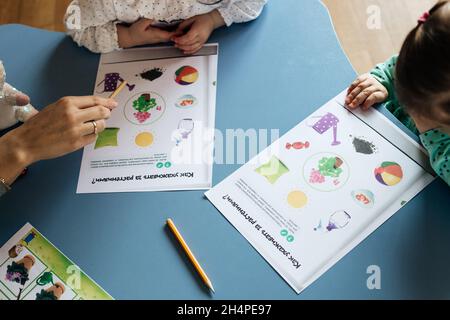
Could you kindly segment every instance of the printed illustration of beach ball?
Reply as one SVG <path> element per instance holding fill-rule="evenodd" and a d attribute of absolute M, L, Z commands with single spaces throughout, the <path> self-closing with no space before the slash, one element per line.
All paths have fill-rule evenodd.
<path fill-rule="evenodd" d="M 397 184 L 401 181 L 403 177 L 403 173 L 402 169 L 400 165 L 394 162 L 383 162 L 380 167 L 376 168 L 374 172 L 377 181 L 384 185 L 389 186 L 393 186 Z"/>
<path fill-rule="evenodd" d="M 199 76 L 198 70 L 193 67 L 189 66 L 183 66 L 176 71 L 175 76 L 175 80 L 178 84 L 183 85 L 189 85 L 193 84 L 198 80 Z"/>

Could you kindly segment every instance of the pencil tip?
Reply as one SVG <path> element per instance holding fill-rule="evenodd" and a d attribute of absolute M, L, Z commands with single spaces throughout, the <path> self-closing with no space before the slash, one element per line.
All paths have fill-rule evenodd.
<path fill-rule="evenodd" d="M 213 291 L 211 292 L 215 294 L 215 290 L 213 286 L 212 285 L 211 283 L 210 286 L 210 290 Z"/>

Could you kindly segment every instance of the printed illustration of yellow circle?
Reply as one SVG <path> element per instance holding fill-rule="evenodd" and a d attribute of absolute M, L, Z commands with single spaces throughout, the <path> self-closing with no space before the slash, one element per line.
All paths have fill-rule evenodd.
<path fill-rule="evenodd" d="M 152 133 L 148 132 L 143 132 L 139 134 L 138 134 L 135 139 L 135 142 L 137 146 L 145 148 L 145 147 L 149 147 L 153 144 L 154 140 L 154 137 Z"/>
<path fill-rule="evenodd" d="M 289 193 L 287 199 L 288 204 L 293 208 L 298 209 L 302 208 L 307 204 L 308 200 L 308 199 L 305 193 L 301 191 L 296 190 Z"/>

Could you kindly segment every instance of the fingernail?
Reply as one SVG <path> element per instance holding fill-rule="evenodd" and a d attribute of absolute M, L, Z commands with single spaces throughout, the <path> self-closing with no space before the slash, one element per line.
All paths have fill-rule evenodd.
<path fill-rule="evenodd" d="M 111 100 L 110 105 L 110 106 L 114 108 L 118 107 L 118 102 L 114 100 Z"/>

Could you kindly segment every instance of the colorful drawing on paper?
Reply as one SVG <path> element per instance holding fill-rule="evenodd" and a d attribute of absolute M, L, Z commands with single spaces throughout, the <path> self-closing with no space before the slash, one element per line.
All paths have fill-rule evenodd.
<path fill-rule="evenodd" d="M 308 149 L 310 146 L 310 142 L 308 141 L 304 142 L 301 142 L 287 143 L 285 147 L 288 150 L 297 150 Z"/>
<path fill-rule="evenodd" d="M 103 132 L 99 133 L 96 141 L 94 149 L 98 149 L 106 147 L 118 147 L 118 136 L 120 129 L 121 128 L 106 128 Z"/>
<path fill-rule="evenodd" d="M 331 145 L 334 146 L 340 145 L 341 143 L 338 139 L 338 127 L 339 121 L 340 121 L 338 117 L 331 113 L 327 113 L 326 115 L 322 116 L 314 116 L 310 119 L 315 121 L 314 122 L 311 126 L 317 133 L 318 133 L 322 135 L 326 133 L 330 130 L 332 130 L 332 140 Z"/>
<path fill-rule="evenodd" d="M 373 207 L 375 202 L 375 198 L 374 194 L 370 191 L 369 190 L 359 189 L 361 190 L 356 190 L 351 193 L 352 198 L 360 207 L 365 208 L 371 208 Z"/>
<path fill-rule="evenodd" d="M 149 132 L 142 132 L 138 134 L 137 134 L 135 138 L 135 143 L 138 147 L 145 148 L 151 147 L 153 144 L 155 139 L 153 133 Z"/>
<path fill-rule="evenodd" d="M 403 172 L 401 167 L 398 163 L 394 162 L 383 162 L 380 167 L 376 168 L 374 172 L 375 177 L 378 182 L 386 186 L 394 186 L 401 182 L 403 176 Z"/>
<path fill-rule="evenodd" d="M 366 139 L 363 137 L 356 137 L 350 136 L 354 148 L 357 153 L 359 153 L 367 155 L 371 155 L 377 152 L 378 150 L 376 146 L 370 141 Z"/>
<path fill-rule="evenodd" d="M 180 97 L 175 104 L 176 107 L 182 109 L 186 109 L 194 107 L 197 105 L 197 98 L 196 98 L 192 95 L 185 95 L 181 97 Z"/>
<path fill-rule="evenodd" d="M 179 146 L 182 142 L 183 140 L 187 140 L 194 130 L 195 126 L 195 123 L 193 119 L 181 119 L 179 123 L 177 129 L 172 135 L 172 139 L 176 144 L 176 146 Z"/>
<path fill-rule="evenodd" d="M 12 261 L 7 267 L 6 275 L 4 280 L 17 283 L 23 286 L 29 281 L 29 274 L 31 270 L 34 266 L 37 260 L 31 255 L 25 255 L 23 258 L 17 261 Z"/>
<path fill-rule="evenodd" d="M 106 74 L 103 80 L 96 86 L 97 88 L 104 84 L 103 91 L 97 91 L 97 93 L 114 92 L 120 85 L 122 83 L 125 81 L 121 76 L 119 73 L 110 73 Z M 131 84 L 127 83 L 127 87 L 130 92 L 134 90 L 135 86 Z"/>
<path fill-rule="evenodd" d="M 266 163 L 256 169 L 255 172 L 266 178 L 269 183 L 274 184 L 277 182 L 280 177 L 289 172 L 289 170 L 287 166 L 280 160 L 276 157 L 272 155 L 272 158 Z"/>
<path fill-rule="evenodd" d="M 334 212 L 329 218 L 328 221 L 324 223 L 324 221 L 320 219 L 318 226 L 314 228 L 314 231 L 325 232 L 330 232 L 334 230 L 337 230 L 345 228 L 350 222 L 351 218 L 350 214 L 343 210 L 342 210 Z"/>
<path fill-rule="evenodd" d="M 349 178 L 349 167 L 343 158 L 333 153 L 320 153 L 313 156 L 306 161 L 303 171 L 303 175 L 305 180 L 313 189 L 324 192 L 334 191 L 344 186 Z"/>
<path fill-rule="evenodd" d="M 152 82 L 158 79 L 164 75 L 165 69 L 157 67 L 146 70 L 145 70 L 141 73 L 137 75 L 139 77 L 145 80 L 151 81 Z"/>
<path fill-rule="evenodd" d="M 187 85 L 191 85 L 195 83 L 198 79 L 199 78 L 199 74 L 198 70 L 191 66 L 184 66 L 180 68 L 175 72 L 175 80 L 178 84 L 186 86 Z"/>
<path fill-rule="evenodd" d="M 55 282 L 52 272 L 44 272 L 36 281 L 37 286 L 44 287 L 50 285 L 52 285 L 47 288 L 42 288 L 41 291 L 36 293 L 36 300 L 47 300 L 49 301 L 60 300 L 64 294 L 66 290 L 64 284 L 58 281 Z"/>
<path fill-rule="evenodd" d="M 129 99 L 125 106 L 124 110 L 125 118 L 133 124 L 138 125 L 149 125 L 154 123 L 161 119 L 164 114 L 166 109 L 166 105 L 164 99 L 158 94 L 154 92 L 147 92 L 138 94 Z"/>
<path fill-rule="evenodd" d="M 294 190 L 289 193 L 287 197 L 287 202 L 289 206 L 295 209 L 300 209 L 307 205 L 308 201 L 307 195 L 303 192 L 299 190 Z"/>

